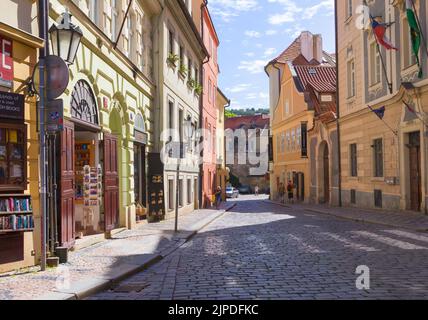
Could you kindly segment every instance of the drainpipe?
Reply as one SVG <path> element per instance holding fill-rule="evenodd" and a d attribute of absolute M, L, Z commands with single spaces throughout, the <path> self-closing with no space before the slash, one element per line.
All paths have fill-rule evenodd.
<path fill-rule="evenodd" d="M 340 122 L 339 123 L 340 115 L 339 90 L 339 70 L 338 47 L 339 42 L 338 37 L 338 14 L 337 10 L 338 6 L 338 0 L 335 0 L 335 24 L 336 28 L 335 33 L 336 58 L 336 119 L 337 133 L 337 137 L 338 167 L 339 172 L 338 179 L 338 185 L 339 193 L 338 195 L 339 207 L 343 207 L 342 198 L 342 174 L 341 157 Z"/>
<path fill-rule="evenodd" d="M 204 150 L 203 148 L 201 154 L 202 162 L 199 167 L 199 177 L 200 175 L 199 184 L 199 207 L 202 208 L 203 206 L 203 164 Z M 202 41 L 204 44 L 204 11 L 207 7 L 208 3 L 208 0 L 204 0 L 201 6 L 201 35 Z M 199 107 L 200 111 L 199 118 L 199 129 L 202 130 L 203 128 L 203 97 L 204 93 L 203 92 L 199 102 L 200 106 Z M 202 65 L 200 69 L 200 78 L 203 84 L 205 82 L 203 69 L 204 65 L 210 61 L 210 56 L 207 56 L 206 60 L 202 62 Z M 202 136 L 201 139 L 204 139 Z"/>

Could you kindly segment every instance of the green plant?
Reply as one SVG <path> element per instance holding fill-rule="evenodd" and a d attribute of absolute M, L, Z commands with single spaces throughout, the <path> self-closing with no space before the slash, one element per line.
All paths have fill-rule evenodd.
<path fill-rule="evenodd" d="M 199 83 L 195 85 L 195 92 L 197 95 L 201 95 L 202 91 L 203 93 L 203 88 L 201 84 L 200 85 Z"/>
<path fill-rule="evenodd" d="M 190 88 L 195 88 L 196 84 L 195 80 L 190 78 L 187 83 Z"/>
<path fill-rule="evenodd" d="M 181 74 L 185 76 L 186 75 L 187 75 L 188 70 L 184 64 L 180 64 L 179 71 Z"/>
<path fill-rule="evenodd" d="M 167 59 L 168 62 L 173 65 L 176 66 L 176 63 L 180 60 L 178 56 L 178 55 L 171 53 L 169 53 Z"/>

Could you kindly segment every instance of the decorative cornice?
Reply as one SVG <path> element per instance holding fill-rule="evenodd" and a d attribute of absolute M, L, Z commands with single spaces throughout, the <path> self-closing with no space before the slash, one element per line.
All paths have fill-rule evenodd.
<path fill-rule="evenodd" d="M 26 32 L 22 30 L 9 25 L 2 22 L 0 22 L 0 32 L 6 36 L 12 39 L 25 44 L 35 49 L 42 48 L 44 44 L 44 40 L 38 37 Z"/>

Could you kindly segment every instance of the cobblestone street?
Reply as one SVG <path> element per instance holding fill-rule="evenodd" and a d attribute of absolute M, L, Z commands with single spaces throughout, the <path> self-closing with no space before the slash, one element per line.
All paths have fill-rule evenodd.
<path fill-rule="evenodd" d="M 428 238 L 426 234 L 369 224 L 364 224 L 311 213 L 301 209 L 293 210 L 252 197 L 242 197 L 234 209 L 208 226 L 183 247 L 159 263 L 123 282 L 111 290 L 100 293 L 88 299 L 367 299 L 426 299 L 428 295 Z M 363 291 L 356 289 L 356 268 L 361 265 L 370 267 L 370 290 Z"/>

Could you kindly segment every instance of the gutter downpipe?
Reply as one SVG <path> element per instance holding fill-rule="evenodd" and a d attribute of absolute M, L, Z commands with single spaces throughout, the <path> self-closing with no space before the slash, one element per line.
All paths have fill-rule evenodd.
<path fill-rule="evenodd" d="M 200 156 L 202 157 L 202 161 L 199 167 L 199 177 L 200 175 L 199 184 L 199 208 L 203 208 L 203 167 L 204 151 L 203 147 Z M 201 35 L 202 41 L 204 44 L 204 11 L 208 4 L 208 0 L 204 0 L 201 6 Z M 203 92 L 199 102 L 200 106 L 199 107 L 200 111 L 199 116 L 199 128 L 201 133 L 203 129 L 203 98 L 204 94 Z M 200 78 L 202 83 L 205 82 L 203 69 L 204 65 L 210 61 L 210 56 L 208 55 L 205 62 L 204 60 L 200 69 Z M 204 137 L 201 135 L 202 143 L 204 143 Z"/>
<path fill-rule="evenodd" d="M 338 4 L 338 0 L 335 0 L 335 26 L 336 58 L 336 116 L 337 136 L 338 146 L 337 144 L 338 160 L 338 168 L 339 172 L 338 179 L 338 185 L 339 193 L 338 195 L 339 207 L 343 207 L 342 198 L 342 173 L 341 156 L 340 123 L 339 119 L 340 119 L 339 86 L 339 70 L 338 47 L 339 42 L 338 37 L 338 12 L 337 8 Z"/>

